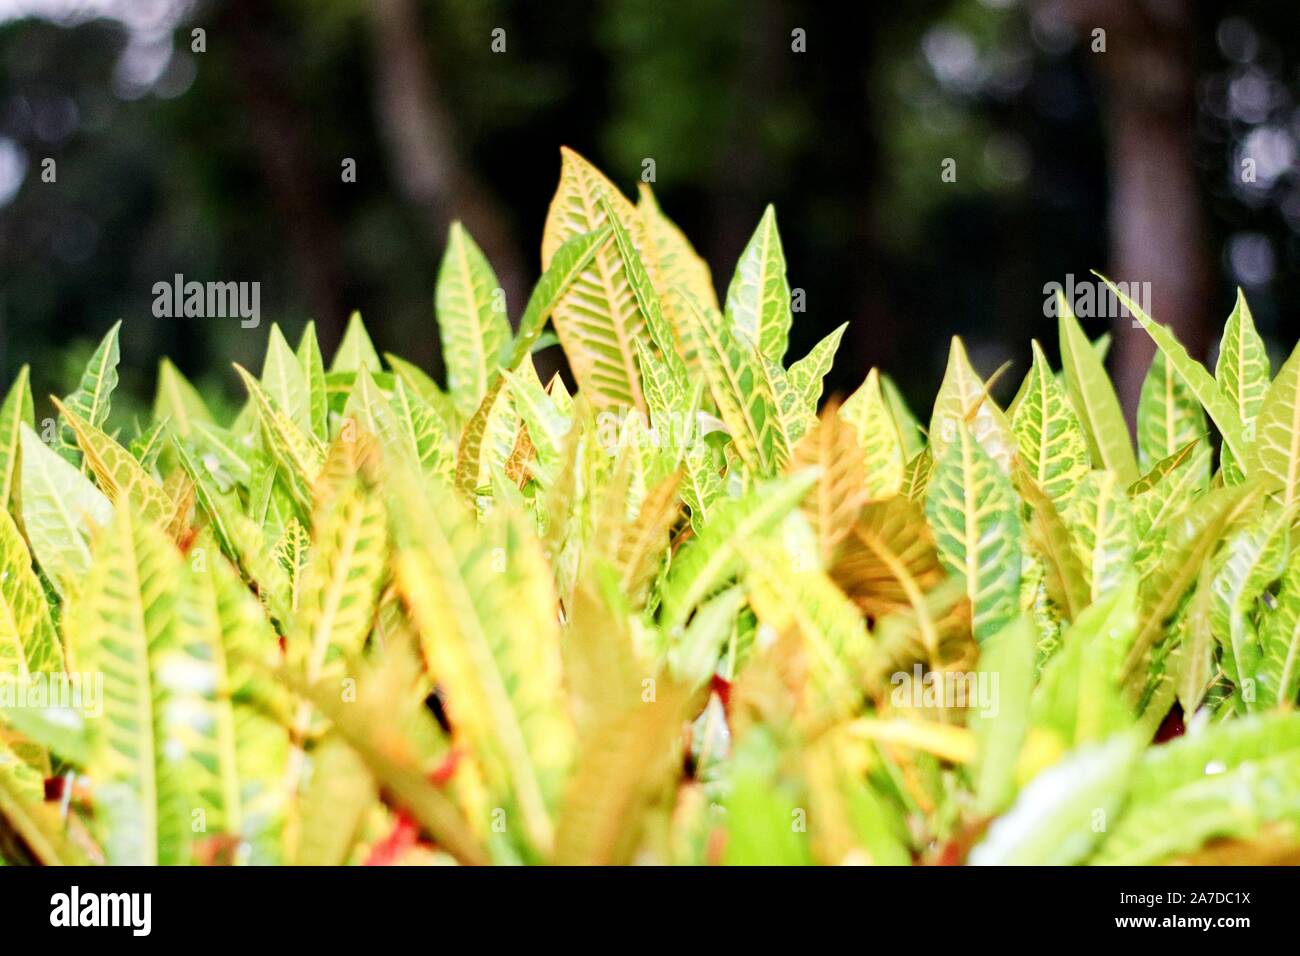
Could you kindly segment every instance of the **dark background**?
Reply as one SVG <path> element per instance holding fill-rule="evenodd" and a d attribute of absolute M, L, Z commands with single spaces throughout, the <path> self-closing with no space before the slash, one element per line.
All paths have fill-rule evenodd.
<path fill-rule="evenodd" d="M 515 321 L 539 266 L 540 235 L 564 143 L 580 151 L 632 196 L 646 157 L 655 159 L 657 197 L 709 261 L 720 294 L 766 202 L 775 203 L 794 285 L 807 296 L 791 337 L 795 357 L 841 321 L 851 321 L 829 387 L 851 390 L 874 363 L 893 373 L 922 415 L 941 374 L 949 336 L 963 334 L 980 371 L 1015 362 L 1001 388 L 1015 388 L 1036 336 L 1055 354 L 1055 321 L 1043 317 L 1044 284 L 1100 267 L 1119 280 L 1151 282 L 1155 317 L 1173 324 L 1195 353 L 1208 357 L 1240 283 L 1277 360 L 1297 339 L 1300 265 L 1300 3 L 1262 0 L 974 0 L 800 4 L 786 0 L 436 0 L 0 0 L 0 380 L 30 361 L 37 395 L 67 390 L 96 339 L 123 317 L 123 393 L 114 416 L 150 400 L 156 358 L 167 353 L 202 386 L 236 396 L 229 360 L 257 363 L 273 320 L 292 338 L 314 317 L 328 355 L 351 309 L 360 308 L 377 344 L 442 373 L 431 307 L 435 272 L 450 220 L 463 219 L 498 270 Z M 235 319 L 154 319 L 152 286 L 180 272 L 190 281 L 260 280 L 262 327 L 243 331 Z M 1130 409 L 1151 352 L 1143 333 L 1120 320 L 1110 361 Z M 43 158 L 57 160 L 57 183 L 40 182 Z M 357 183 L 341 183 L 342 159 L 356 159 Z M 940 181 L 943 159 L 957 160 L 957 182 Z M 1241 182 L 1242 159 L 1254 159 L 1257 182 Z M 491 52 L 493 29 L 505 29 L 506 52 Z M 206 52 L 192 52 L 192 29 L 205 30 Z M 791 51 L 794 29 L 805 30 L 806 52 Z M 1105 52 L 1093 52 L 1096 29 L 1104 30 Z"/>

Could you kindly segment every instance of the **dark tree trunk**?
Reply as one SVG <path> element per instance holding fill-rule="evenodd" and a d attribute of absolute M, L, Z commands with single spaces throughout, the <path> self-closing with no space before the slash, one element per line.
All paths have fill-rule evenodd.
<path fill-rule="evenodd" d="M 232 0 L 221 7 L 224 27 L 232 35 L 239 54 L 234 60 L 240 97 L 249 118 L 251 138 L 274 206 L 288 239 L 293 273 L 315 320 L 322 349 L 329 354 L 339 342 L 346 316 L 341 241 L 336 223 L 327 212 L 318 181 L 308 172 L 312 165 L 308 138 L 299 112 L 281 91 L 289 88 L 283 59 L 267 41 L 267 32 L 262 28 L 267 8 L 256 0 Z"/>
<path fill-rule="evenodd" d="M 441 245 L 452 220 L 461 220 L 483 250 L 505 291 L 510 312 L 516 317 L 523 311 L 528 285 L 508 220 L 489 191 L 467 166 L 456 140 L 455 125 L 440 96 L 436 75 L 413 0 L 371 0 L 370 9 L 373 24 L 377 111 L 396 185 L 429 227 L 435 241 Z"/>
<path fill-rule="evenodd" d="M 1079 29 L 1089 63 L 1104 87 L 1109 157 L 1109 224 L 1112 278 L 1117 281 L 1150 282 L 1152 316 L 1170 326 L 1193 355 L 1203 357 L 1207 349 L 1211 269 L 1194 159 L 1196 4 L 1191 0 L 1068 0 L 1054 5 Z M 1114 368 L 1117 388 L 1131 427 L 1142 382 L 1154 350 L 1148 336 L 1126 316 L 1115 320 Z M 1090 52 L 1093 29 L 1105 29 L 1105 52 Z"/>

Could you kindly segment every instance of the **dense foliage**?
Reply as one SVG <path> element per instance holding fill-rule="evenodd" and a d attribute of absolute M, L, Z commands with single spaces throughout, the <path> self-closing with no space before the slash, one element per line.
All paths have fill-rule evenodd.
<path fill-rule="evenodd" d="M 852 396 L 816 411 L 842 329 L 787 366 L 792 303 L 773 211 L 764 214 L 720 305 L 704 264 L 644 188 L 635 206 L 582 158 L 566 150 L 542 245 L 544 271 L 514 332 L 490 266 L 465 230 L 453 228 L 436 286 L 436 316 L 449 377 L 445 388 L 397 355 L 378 356 L 357 315 L 327 370 L 310 325 L 295 349 L 273 326 L 260 377 L 237 367 L 249 400 L 232 422 L 219 422 L 176 366 L 162 363 L 151 422 L 112 422 L 119 344 L 113 328 L 54 417 L 38 426 L 24 370 L 0 411 L 0 856 L 11 862 L 204 863 L 479 862 L 869 863 L 1158 862 L 1228 849 L 1235 858 L 1286 858 L 1300 842 L 1300 549 L 1292 543 L 1300 482 L 1300 350 L 1274 375 L 1244 299 L 1228 318 L 1213 375 L 1140 311 L 1159 350 L 1143 391 L 1135 452 L 1095 344 L 1061 302 L 1059 374 L 1039 348 L 1014 402 L 1000 409 L 956 340 L 927 426 L 920 425 L 885 375 L 872 369 Z M 579 389 L 540 380 L 530 357 L 552 322 Z M 102 691 L 69 707 L 54 699 L 60 678 Z M 1188 732 L 1161 744 L 1169 729 L 1181 713 Z"/>

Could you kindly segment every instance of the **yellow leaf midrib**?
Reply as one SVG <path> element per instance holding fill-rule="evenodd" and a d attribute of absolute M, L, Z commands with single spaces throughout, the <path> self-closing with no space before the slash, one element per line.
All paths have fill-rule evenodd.
<path fill-rule="evenodd" d="M 640 392 L 639 379 L 635 366 L 635 348 L 631 331 L 627 328 L 628 318 L 618 308 L 618 294 L 614 282 L 614 273 L 623 267 L 620 257 L 616 264 L 610 260 L 618 256 L 607 248 L 597 249 L 591 264 L 595 267 L 616 339 L 631 400 L 638 410 L 645 412 L 644 399 Z M 582 206 L 586 224 L 598 229 L 603 212 L 594 205 L 591 185 L 584 176 L 577 191 L 577 197 Z M 611 205 L 611 214 L 616 214 Z"/>

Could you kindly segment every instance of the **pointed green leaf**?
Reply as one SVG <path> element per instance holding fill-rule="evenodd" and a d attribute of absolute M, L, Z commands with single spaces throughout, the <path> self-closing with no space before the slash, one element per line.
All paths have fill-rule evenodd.
<path fill-rule="evenodd" d="M 1141 626 L 1125 664 L 1126 678 L 1130 691 L 1138 692 L 1146 685 L 1152 649 L 1164 637 L 1166 625 L 1181 602 L 1183 596 L 1217 546 L 1226 528 L 1256 505 L 1264 491 L 1257 482 L 1244 485 L 1214 489 L 1198 501 L 1197 505 L 1179 514 L 1169 531 L 1157 561 L 1143 579 L 1141 593 Z"/>
<path fill-rule="evenodd" d="M 637 305 L 645 320 L 647 330 L 661 360 L 680 389 L 685 391 L 687 374 L 686 366 L 678 352 L 673 329 L 664 316 L 658 292 L 653 285 L 645 265 L 633 244 L 631 236 L 615 214 L 607 200 L 602 197 L 600 203 L 612 232 L 616 247 L 623 262 L 625 274 L 635 296 Z M 642 340 L 637 338 L 638 347 L 642 345 Z"/>
<path fill-rule="evenodd" d="M 34 428 L 34 407 L 29 378 L 29 367 L 23 364 L 0 408 L 0 510 L 10 509 L 20 487 L 21 427 L 25 425 L 30 428 Z"/>
<path fill-rule="evenodd" d="M 1243 425 L 1235 405 L 1220 389 L 1205 367 L 1190 356 L 1182 345 L 1166 327 L 1155 322 L 1139 306 L 1108 279 L 1098 273 L 1120 302 L 1144 328 L 1167 359 L 1172 370 L 1188 387 L 1218 428 L 1226 444 L 1239 464 L 1243 462 L 1247 446 Z"/>
<path fill-rule="evenodd" d="M 328 397 L 323 359 L 316 334 L 314 321 L 308 321 L 305 327 L 295 354 L 304 377 L 307 393 L 309 431 L 320 441 L 328 440 Z"/>
<path fill-rule="evenodd" d="M 1087 474 L 1078 484 L 1065 515 L 1072 532 L 1091 600 L 1096 601 L 1122 583 L 1134 565 L 1134 526 L 1133 509 L 1115 474 L 1108 471 L 1094 471 Z"/>
<path fill-rule="evenodd" d="M 1284 507 L 1290 508 L 1300 503 L 1300 345 L 1297 345 L 1269 388 L 1254 424 L 1255 436 L 1250 459 L 1252 469 L 1281 482 L 1281 497 Z"/>
<path fill-rule="evenodd" d="M 788 461 L 790 450 L 777 399 L 771 390 L 771 379 L 756 353 L 736 338 L 718 315 L 708 314 L 681 289 L 674 289 L 673 294 L 682 298 L 691 321 L 691 340 L 705 373 L 713 399 L 717 405 L 741 460 L 762 475 L 773 475 Z"/>
<path fill-rule="evenodd" d="M 1247 710 L 1254 710 L 1258 700 L 1256 683 L 1260 654 L 1259 637 L 1255 623 L 1257 603 L 1267 588 L 1280 577 L 1286 564 L 1294 512 L 1274 507 L 1257 516 L 1256 520 L 1230 535 L 1225 542 L 1219 570 L 1212 582 L 1214 597 L 1211 607 L 1210 621 L 1213 632 L 1224 648 L 1223 665 L 1227 675 L 1237 687 Z"/>
<path fill-rule="evenodd" d="M 106 525 L 111 520 L 113 509 L 108 499 L 76 468 L 48 448 L 34 431 L 24 425 L 21 429 L 22 470 L 21 485 L 23 526 L 37 561 L 59 593 L 66 596 L 70 588 L 77 589 L 90 565 L 91 554 L 88 539 L 92 529 Z"/>
<path fill-rule="evenodd" d="M 498 280 L 482 251 L 459 222 L 452 222 L 446 248 L 438 273 L 436 288 L 436 312 L 449 391 L 458 413 L 463 417 L 472 414 L 486 392 L 490 375 L 512 334 Z"/>
<path fill-rule="evenodd" d="M 178 462 L 194 486 L 198 508 L 206 514 L 212 530 L 226 555 L 239 566 L 245 578 L 255 589 L 275 617 L 284 624 L 289 621 L 292 597 L 290 581 L 277 562 L 266 551 L 263 535 L 257 524 L 245 514 L 233 493 L 223 494 L 204 465 L 195 459 L 179 440 L 173 442 Z"/>
<path fill-rule="evenodd" d="M 1259 702 L 1262 707 L 1295 708 L 1300 696 L 1300 553 L 1293 555 L 1283 576 L 1273 606 L 1263 611 L 1260 629 L 1261 657 L 1258 667 L 1258 680 L 1260 685 Z"/>
<path fill-rule="evenodd" d="M 943 459 L 948 449 L 957 443 L 958 428 L 965 427 L 1004 474 L 1009 474 L 1012 460 L 1017 448 L 1016 438 L 1003 413 L 988 394 L 986 385 L 972 367 L 962 341 L 955 336 L 952 341 L 944 377 L 934 403 L 929 431 L 931 451 L 936 461 Z"/>
<path fill-rule="evenodd" d="M 354 311 L 350 315 L 343 338 L 334 356 L 329 372 L 354 372 L 364 366 L 372 372 L 382 372 L 382 366 L 374 346 L 362 320 L 360 312 Z"/>
<path fill-rule="evenodd" d="M 873 368 L 862 385 L 839 408 L 839 416 L 852 426 L 864 458 L 863 475 L 867 497 L 871 499 L 884 499 L 901 492 L 904 482 L 903 443 L 881 389 L 881 378 L 877 370 Z"/>
<path fill-rule="evenodd" d="M 320 442 L 312 435 L 299 428 L 275 402 L 257 380 L 237 363 L 235 367 L 251 396 L 262 428 L 267 450 L 284 469 L 296 500 L 303 504 L 310 502 L 310 488 L 318 474 L 324 459 L 324 453 Z"/>
<path fill-rule="evenodd" d="M 166 419 L 170 424 L 171 429 L 182 437 L 189 438 L 196 422 L 212 423 L 212 417 L 201 395 L 169 359 L 163 358 L 159 364 L 158 379 L 153 411 L 154 419 L 159 420 Z"/>
<path fill-rule="evenodd" d="M 291 421 L 305 432 L 312 432 L 312 412 L 307 380 L 298 359 L 277 325 L 272 323 L 261 379 L 266 392 Z"/>
<path fill-rule="evenodd" d="M 667 634 L 685 623 L 693 609 L 721 587 L 743 565 L 745 541 L 770 531 L 793 510 L 815 481 L 815 475 L 802 474 L 773 480 L 757 486 L 743 498 L 718 500 L 709 518 L 709 522 L 699 536 L 686 543 L 674 557 L 668 578 L 663 587 L 663 608 L 662 625 Z"/>
<path fill-rule="evenodd" d="M 120 319 L 103 338 L 89 360 L 76 390 L 64 397 L 63 403 L 82 418 L 97 427 L 103 426 L 109 415 L 112 394 L 118 383 L 117 369 L 120 359 L 119 336 L 121 324 Z M 69 431 L 61 429 L 58 452 L 74 464 L 80 463 L 80 456 L 76 449 L 75 438 Z"/>
<path fill-rule="evenodd" d="M 70 611 L 76 669 L 103 674 L 104 719 L 95 722 L 92 757 L 86 772 L 95 783 L 96 828 L 108 862 L 115 865 L 172 865 L 189 861 L 191 792 L 184 771 L 184 756 L 178 747 L 165 746 L 170 730 L 172 690 L 159 680 L 161 661 L 176 648 L 176 592 L 181 556 L 151 523 L 133 518 L 130 507 L 118 507 L 112 524 L 97 536 L 94 561 L 78 600 Z"/>
<path fill-rule="evenodd" d="M 968 861 L 973 865 L 1070 865 L 1084 859 L 1102 835 L 1094 824 L 1098 810 L 1108 817 L 1119 810 L 1130 774 L 1140 752 L 1141 740 L 1132 734 L 1120 734 L 1103 743 L 1092 743 L 1079 747 L 1058 764 L 1036 777 L 1022 792 L 1011 810 L 994 822 L 983 841 L 972 852 Z"/>
<path fill-rule="evenodd" d="M 1252 315 L 1243 293 L 1239 287 L 1234 308 L 1226 323 L 1220 343 L 1218 359 L 1215 370 L 1215 378 L 1221 390 L 1234 404 L 1249 443 L 1253 434 L 1253 424 L 1263 404 L 1271 379 L 1270 361 L 1264 344 L 1256 329 Z M 1235 481 L 1244 476 L 1232 457 L 1232 452 L 1228 450 L 1222 453 L 1225 474 Z"/>
<path fill-rule="evenodd" d="M 0 677 L 14 676 L 24 680 L 30 673 L 64 670 L 61 643 L 54 629 L 42 587 L 33 569 L 31 557 L 14 521 L 6 512 L 0 511 Z"/>
<path fill-rule="evenodd" d="M 56 406 L 73 431 L 86 463 L 94 474 L 100 487 L 115 506 L 129 505 L 147 520 L 162 525 L 168 524 L 173 516 L 174 504 L 164 490 L 130 453 L 102 431 L 85 421 L 70 408 L 55 400 Z"/>
<path fill-rule="evenodd" d="M 1140 476 L 1127 428 L 1117 397 L 1106 373 L 1104 365 L 1062 296 L 1058 296 L 1060 350 L 1067 392 L 1087 438 L 1094 468 L 1114 471 L 1125 487 Z"/>
<path fill-rule="evenodd" d="M 1054 503 L 1059 507 L 1089 470 L 1087 440 L 1064 390 L 1051 370 L 1040 346 L 1033 341 L 1033 362 L 1022 399 L 1017 405 L 1011 422 L 1017 438 L 1020 458 L 1032 477 Z"/>
<path fill-rule="evenodd" d="M 439 475 L 449 481 L 453 479 L 456 462 L 456 448 L 449 435 L 445 424 L 434 408 L 421 397 L 410 390 L 402 379 L 398 379 L 394 388 L 391 401 L 398 428 L 409 440 L 409 446 L 414 450 L 416 462 L 425 473 Z"/>
<path fill-rule="evenodd" d="M 902 440 L 905 460 L 911 461 L 926 445 L 926 439 L 921 424 L 909 407 L 897 385 L 888 374 L 882 373 L 880 377 L 883 394 L 894 418 L 895 425 Z"/>
<path fill-rule="evenodd" d="M 337 494 L 318 508 L 313 518 L 311 555 L 303 574 L 298 611 L 286 636 L 287 661 L 300 666 L 307 680 L 314 683 L 331 667 L 358 653 L 370 631 L 387 562 L 386 512 L 378 496 L 369 492 L 360 481 L 352 480 Z"/>
<path fill-rule="evenodd" d="M 798 397 L 803 408 L 807 413 L 815 415 L 822 394 L 824 377 L 832 366 L 836 352 L 848 323 L 843 323 L 814 346 L 807 355 L 792 364 L 787 371 L 790 386 Z"/>
<path fill-rule="evenodd" d="M 973 628 L 976 640 L 985 640 L 1000 631 L 1014 616 L 1018 607 L 1020 579 L 1019 557 L 1022 535 L 1019 517 L 1019 500 L 1007 477 L 963 422 L 955 422 L 955 436 L 937 458 L 926 495 L 926 512 L 945 565 L 963 578 L 973 611 Z"/>
<path fill-rule="evenodd" d="M 1144 471 L 1176 452 L 1190 442 L 1207 436 L 1207 427 L 1203 411 L 1187 385 L 1171 371 L 1163 352 L 1157 350 L 1141 389 L 1137 418 L 1137 430 L 1140 468 Z"/>
<path fill-rule="evenodd" d="M 644 335 L 646 324 L 616 245 L 599 245 L 588 266 L 571 278 L 550 312 L 573 373 L 582 391 L 598 408 L 645 409 L 636 366 L 635 340 Z M 561 179 L 549 210 L 543 238 L 543 267 L 549 269 L 562 244 L 579 234 L 592 232 L 607 224 L 608 217 L 600 202 L 603 198 L 631 233 L 635 246 L 643 244 L 641 225 L 633 206 L 599 171 L 574 151 L 562 147 Z"/>
<path fill-rule="evenodd" d="M 774 208 L 769 205 L 741 255 L 726 296 L 725 316 L 728 330 L 774 362 L 781 362 L 786 352 L 792 317 L 790 289 L 786 277 L 786 264 L 777 227 Z"/>

